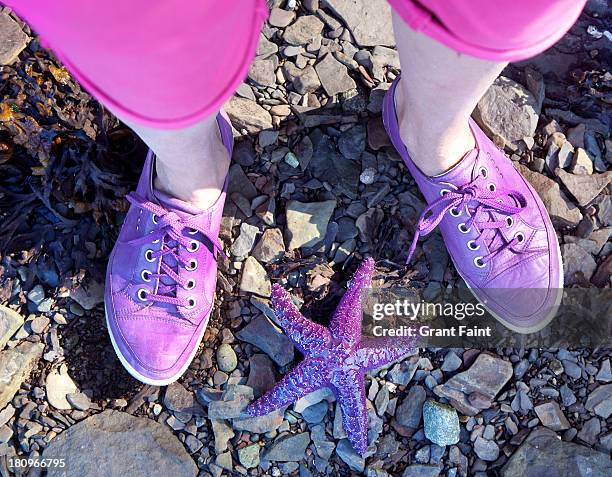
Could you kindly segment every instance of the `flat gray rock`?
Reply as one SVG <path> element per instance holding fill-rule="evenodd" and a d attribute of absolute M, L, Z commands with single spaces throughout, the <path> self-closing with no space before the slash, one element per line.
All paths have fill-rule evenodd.
<path fill-rule="evenodd" d="M 576 226 L 582 219 L 582 215 L 578 207 L 573 203 L 569 199 L 560 189 L 559 184 L 542 174 L 535 172 L 520 164 L 516 164 L 517 169 L 534 188 L 542 200 L 553 222 L 558 225 L 567 226 Z"/>
<path fill-rule="evenodd" d="M 535 132 L 540 112 L 540 106 L 534 95 L 521 85 L 506 77 L 500 76 L 494 82 L 479 102 L 473 113 L 475 119 L 485 132 L 492 136 L 498 136 L 508 143 L 516 142 L 526 137 L 532 137 Z"/>
<path fill-rule="evenodd" d="M 234 127 L 240 131 L 244 129 L 251 135 L 255 135 L 264 129 L 272 129 L 272 119 L 269 113 L 257 103 L 248 99 L 239 97 L 232 97 L 225 105 L 225 110 L 231 120 Z"/>
<path fill-rule="evenodd" d="M 327 402 L 320 402 L 308 407 L 302 412 L 302 416 L 305 421 L 310 424 L 317 424 L 321 422 L 325 417 L 328 410 L 328 406 Z"/>
<path fill-rule="evenodd" d="M 323 22 L 313 15 L 307 15 L 305 16 L 300 16 L 295 22 L 285 29 L 283 36 L 284 40 L 291 45 L 305 45 L 313 40 L 320 35 L 324 26 Z"/>
<path fill-rule="evenodd" d="M 91 405 L 91 402 L 89 398 L 85 393 L 80 392 L 78 393 L 70 393 L 66 395 L 66 399 L 73 408 L 82 411 L 87 411 Z"/>
<path fill-rule="evenodd" d="M 329 96 L 333 96 L 350 90 L 356 88 L 356 84 L 352 77 L 348 74 L 348 70 L 344 65 L 334 58 L 333 54 L 327 54 L 320 62 L 315 65 L 316 72 L 324 89 Z"/>
<path fill-rule="evenodd" d="M 41 343 L 37 343 L 25 342 L 10 350 L 0 351 L 0 409 L 2 409 L 8 404 L 27 378 L 39 359 L 41 358 L 45 346 Z"/>
<path fill-rule="evenodd" d="M 477 456 L 482 460 L 492 462 L 496 460 L 499 456 L 499 447 L 494 441 L 482 438 L 483 437 L 478 436 L 474 443 L 474 450 Z"/>
<path fill-rule="evenodd" d="M 266 271 L 263 267 L 253 256 L 249 256 L 244 262 L 240 284 L 240 289 L 245 292 L 249 292 L 266 297 L 271 295 L 271 284 Z"/>
<path fill-rule="evenodd" d="M 253 392 L 250 387 L 243 385 L 228 385 L 219 398 L 211 400 L 208 404 L 208 415 L 209 419 L 219 420 L 236 418 L 246 416 L 244 411 L 247 406 L 253 399 Z"/>
<path fill-rule="evenodd" d="M 273 42 L 267 39 L 263 33 L 260 36 L 257 48 L 256 55 L 259 58 L 265 58 L 278 52 L 278 46 Z"/>
<path fill-rule="evenodd" d="M 283 436 L 276 440 L 265 454 L 265 460 L 281 462 L 296 462 L 303 459 L 306 449 L 310 442 L 310 436 L 308 432 L 302 432 L 302 433 Z"/>
<path fill-rule="evenodd" d="M 570 425 L 558 404 L 554 400 L 549 402 L 543 403 L 535 406 L 534 410 L 543 425 L 555 431 L 559 431 L 567 429 L 571 426 Z"/>
<path fill-rule="evenodd" d="M 612 384 L 608 384 L 606 385 L 599 386 L 590 393 L 585 405 L 586 409 L 593 412 L 606 420 L 612 413 Z"/>
<path fill-rule="evenodd" d="M 365 461 L 364 457 L 360 456 L 353 448 L 348 439 L 343 439 L 338 442 L 336 449 L 337 455 L 353 470 L 357 472 L 363 472 L 365 465 Z"/>
<path fill-rule="evenodd" d="M 415 465 L 410 465 L 403 471 L 402 477 L 438 477 L 440 474 L 440 468 L 437 466 L 431 465 L 413 464 Z"/>
<path fill-rule="evenodd" d="M 233 429 L 229 425 L 226 420 L 211 420 L 211 426 L 213 431 L 214 437 L 214 445 L 216 454 L 220 454 L 226 451 L 228 446 L 228 441 L 235 436 Z"/>
<path fill-rule="evenodd" d="M 602 362 L 601 366 L 596 376 L 596 380 L 603 382 L 608 382 L 612 381 L 612 372 L 610 359 L 606 359 L 606 360 Z"/>
<path fill-rule="evenodd" d="M 578 431 L 577 437 L 581 440 L 585 442 L 590 445 L 594 445 L 597 441 L 597 437 L 601 432 L 601 423 L 597 417 L 593 417 L 584 423 L 579 433 Z"/>
<path fill-rule="evenodd" d="M 64 458 L 70 474 L 82 477 L 107 477 L 139 475 L 164 477 L 170 475 L 195 476 L 199 473 L 193 460 L 175 435 L 165 426 L 147 418 L 138 418 L 122 412 L 111 410 L 106 410 L 74 425 L 53 439 L 43 454 L 43 458 Z M 49 469 L 48 476 L 65 476 L 65 471 L 58 469 Z"/>
<path fill-rule="evenodd" d="M 0 305 L 0 350 L 2 350 L 8 341 L 23 324 L 25 319 L 19 314 L 13 310 L 5 306 Z"/>
<path fill-rule="evenodd" d="M 555 172 L 580 206 L 585 206 L 593 200 L 612 180 L 612 171 L 607 172 L 600 174 L 584 175 L 572 174 L 567 172 L 562 169 L 557 169 Z"/>
<path fill-rule="evenodd" d="M 77 288 L 70 290 L 70 298 L 74 300 L 86 310 L 91 310 L 104 301 L 104 284 L 105 283 L 93 280 L 88 280 L 77 287 Z"/>
<path fill-rule="evenodd" d="M 288 80 L 293 84 L 295 90 L 300 94 L 304 94 L 316 91 L 321 85 L 319 78 L 314 68 L 310 64 L 301 69 L 295 66 L 292 62 L 288 61 L 284 63 L 283 71 Z"/>
<path fill-rule="evenodd" d="M 264 434 L 269 432 L 276 431 L 283 421 L 284 419 L 284 408 L 281 408 L 262 416 L 234 418 L 232 421 L 232 425 L 235 430 L 241 431 L 245 431 L 258 434 Z"/>
<path fill-rule="evenodd" d="M 22 29 L 18 23 L 5 12 L 0 12 L 0 65 L 10 65 L 15 61 L 20 53 L 27 45 L 29 41 L 29 37 Z"/>
<path fill-rule="evenodd" d="M 317 453 L 321 458 L 325 460 L 329 460 L 336 446 L 334 442 L 329 439 L 327 434 L 325 430 L 325 424 L 321 424 L 311 427 L 311 438 L 314 444 Z"/>
<path fill-rule="evenodd" d="M 294 349 L 292 344 L 283 332 L 273 324 L 264 315 L 259 315 L 252 320 L 248 325 L 238 332 L 236 336 L 241 340 L 252 344 L 264 352 L 274 361 L 280 366 L 284 366 L 293 361 L 294 355 Z"/>
<path fill-rule="evenodd" d="M 204 410 L 200 404 L 196 399 L 194 393 L 188 390 L 181 384 L 176 382 L 175 382 L 167 386 L 164 396 L 164 405 L 169 409 L 173 411 L 192 415 L 193 416 L 204 416 Z"/>
<path fill-rule="evenodd" d="M 460 412 L 467 415 L 476 415 L 479 411 L 488 408 L 497 394 L 513 375 L 512 363 L 487 353 L 480 353 L 469 369 L 454 376 L 445 383 L 435 387 L 434 392 L 439 396 L 448 398 L 453 406 Z"/>
<path fill-rule="evenodd" d="M 323 239 L 326 234 L 329 221 L 336 206 L 336 201 L 332 200 L 328 201 L 306 203 L 293 200 L 288 202 L 286 210 L 287 226 L 286 232 L 289 250 L 305 247 L 312 247 Z"/>
<path fill-rule="evenodd" d="M 597 265 L 591 254 L 579 245 L 574 243 L 565 243 L 560 246 L 563 261 L 564 281 L 565 285 L 570 285 L 590 280 L 596 269 Z"/>
<path fill-rule="evenodd" d="M 270 59 L 255 59 L 249 69 L 248 78 L 258 85 L 261 86 L 272 86 L 276 84 L 275 66 L 276 64 L 274 60 Z"/>
<path fill-rule="evenodd" d="M 391 20 L 391 10 L 389 5 L 386 0 L 323 0 L 322 4 L 333 12 L 345 23 L 355 39 L 356 43 L 360 46 L 395 46 L 395 40 Z"/>
<path fill-rule="evenodd" d="M 286 10 L 279 8 L 272 8 L 268 20 L 269 24 L 279 28 L 283 28 L 287 26 L 292 22 L 295 17 L 295 12 L 290 10 Z"/>
<path fill-rule="evenodd" d="M 533 431 L 509 459 L 501 471 L 501 477 L 557 477 L 561 476 L 584 477 L 606 477 L 612 475 L 612 461 L 606 453 L 599 452 L 584 446 L 560 440 L 554 432 L 545 428 L 538 428 Z"/>
<path fill-rule="evenodd" d="M 447 372 L 452 372 L 457 370 L 462 364 L 462 360 L 453 351 L 449 351 L 445 356 L 441 368 L 442 371 Z"/>
<path fill-rule="evenodd" d="M 67 395 L 70 394 L 78 393 L 77 386 L 68 374 L 66 365 L 62 365 L 60 368 L 52 371 L 47 375 L 45 385 L 48 402 L 57 409 L 66 410 L 73 408 L 67 399 Z"/>
<path fill-rule="evenodd" d="M 415 385 L 410 387 L 406 396 L 396 410 L 395 417 L 399 425 L 414 429 L 418 429 L 422 418 L 423 404 L 426 399 L 426 391 L 421 385 Z"/>
<path fill-rule="evenodd" d="M 231 245 L 230 251 L 235 257 L 242 258 L 247 256 L 251 251 L 255 242 L 257 235 L 259 232 L 259 228 L 244 221 L 240 226 L 240 232 L 238 237 Z"/>
<path fill-rule="evenodd" d="M 257 353 L 249 357 L 249 373 L 246 385 L 252 387 L 255 398 L 258 398 L 274 386 L 276 381 L 274 364 L 266 354 Z"/>
<path fill-rule="evenodd" d="M 284 256 L 285 248 L 282 230 L 278 228 L 267 228 L 264 232 L 252 251 L 252 255 L 261 262 L 266 263 L 272 263 L 278 261 Z"/>

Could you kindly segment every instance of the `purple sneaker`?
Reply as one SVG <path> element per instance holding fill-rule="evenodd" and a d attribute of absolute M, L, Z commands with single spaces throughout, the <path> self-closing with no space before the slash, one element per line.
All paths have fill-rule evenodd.
<path fill-rule="evenodd" d="M 394 97 L 399 76 L 391 86 L 383 101 L 383 120 L 389 137 L 411 173 L 428 204 L 419 219 L 408 256 L 410 262 L 419 238 L 428 234 L 439 225 L 446 246 L 458 272 L 476 297 L 492 315 L 511 330 L 521 333 L 536 332 L 548 324 L 556 314 L 562 294 L 563 280 L 561 257 L 557 237 L 545 207 L 535 191 L 513 166 L 511 161 L 496 147 L 471 119 L 470 125 L 477 146 L 449 171 L 433 177 L 425 176 L 412 161 L 400 137 Z"/>
<path fill-rule="evenodd" d="M 214 205 L 205 211 L 198 210 L 189 204 L 153 190 L 154 155 L 149 151 L 136 191 L 127 196 L 131 206 L 109 260 L 106 282 L 105 303 L 107 325 L 113 346 L 122 364 L 133 377 L 145 383 L 160 386 L 174 382 L 185 372 L 197 351 L 205 330 L 213 305 L 217 274 L 216 254 L 223 251 L 218 236 L 226 192 L 225 188 Z M 219 114 L 217 120 L 223 141 L 231 158 L 233 144 L 231 125 Z"/>

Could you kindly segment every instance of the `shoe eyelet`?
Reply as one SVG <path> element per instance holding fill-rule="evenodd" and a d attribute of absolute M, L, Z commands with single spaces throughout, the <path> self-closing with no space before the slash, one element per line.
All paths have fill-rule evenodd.
<path fill-rule="evenodd" d="M 513 218 L 511 216 L 507 216 L 506 219 L 507 227 L 509 228 L 513 226 L 514 222 Z"/>
<path fill-rule="evenodd" d="M 464 234 L 469 232 L 471 228 L 466 227 L 465 223 L 461 223 L 457 225 L 459 231 Z"/>
<path fill-rule="evenodd" d="M 146 250 L 144 255 L 146 260 L 149 262 L 153 262 L 155 261 L 155 257 L 153 257 L 153 250 L 149 249 L 147 250 Z"/>
<path fill-rule="evenodd" d="M 158 221 L 159 217 L 155 214 L 153 214 L 152 217 L 152 221 L 154 224 L 158 224 Z"/>
<path fill-rule="evenodd" d="M 189 261 L 189 265 L 185 266 L 185 269 L 188 271 L 193 271 L 197 269 L 198 265 L 198 261 L 195 259 Z"/>
<path fill-rule="evenodd" d="M 198 230 L 191 228 L 188 230 L 188 234 L 193 235 L 197 234 L 198 232 Z"/>
<path fill-rule="evenodd" d="M 459 217 L 462 215 L 462 211 L 458 209 L 455 207 L 454 207 L 449 210 L 450 214 L 454 217 Z"/>
<path fill-rule="evenodd" d="M 480 249 L 480 245 L 475 242 L 474 240 L 471 240 L 467 242 L 467 246 L 470 250 L 475 251 Z"/>
<path fill-rule="evenodd" d="M 483 166 L 483 167 L 480 168 L 479 172 L 482 177 L 485 178 L 488 176 L 488 172 L 487 168 Z"/>
<path fill-rule="evenodd" d="M 451 192 L 449 189 L 441 189 L 439 193 L 441 197 L 442 196 L 443 196 Z"/>
<path fill-rule="evenodd" d="M 150 271 L 145 269 L 146 270 L 142 270 L 141 275 L 142 280 L 145 282 L 150 282 L 151 280 L 151 273 Z"/>
<path fill-rule="evenodd" d="M 158 244 L 160 241 L 160 239 L 157 239 L 153 241 L 152 244 Z"/>
<path fill-rule="evenodd" d="M 184 287 L 185 290 L 191 290 L 196 287 L 196 282 L 194 279 L 190 279 Z"/>
<path fill-rule="evenodd" d="M 518 233 L 515 235 L 516 240 L 517 238 L 518 243 L 520 243 L 524 242 L 525 238 L 524 234 L 520 232 L 516 232 Z"/>
<path fill-rule="evenodd" d="M 138 290 L 137 295 L 139 300 L 144 302 L 148 301 L 147 298 L 148 291 L 146 289 L 142 288 Z"/>
<path fill-rule="evenodd" d="M 495 192 L 496 190 L 496 185 L 494 183 L 490 183 L 487 185 L 488 189 L 492 192 Z"/>
<path fill-rule="evenodd" d="M 185 306 L 186 309 L 193 309 L 196 305 L 196 299 L 192 297 L 190 297 L 186 300 L 188 300 L 188 304 L 186 305 Z"/>
<path fill-rule="evenodd" d="M 188 249 L 188 251 L 193 253 L 197 251 L 199 249 L 200 245 L 199 241 L 193 240 L 191 242 L 190 240 L 190 245 Z"/>
<path fill-rule="evenodd" d="M 476 267 L 480 268 L 484 268 L 486 265 L 481 256 L 479 256 L 474 258 L 474 263 Z"/>

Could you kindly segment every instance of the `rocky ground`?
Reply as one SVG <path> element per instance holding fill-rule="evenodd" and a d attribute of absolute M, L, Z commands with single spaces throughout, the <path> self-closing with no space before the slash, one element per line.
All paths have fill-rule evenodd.
<path fill-rule="evenodd" d="M 134 135 L 90 98 L 26 28 L 5 11 L 0 14 L 0 95 L 0 476 L 10 475 L 7 467 L 10 456 L 68 457 L 68 475 L 294 475 L 443 476 L 612 475 L 612 378 L 609 349 L 427 349 L 367 379 L 371 447 L 364 459 L 354 453 L 345 437 L 332 394 L 320 391 L 277 413 L 258 418 L 243 418 L 244 406 L 267 389 L 300 358 L 285 337 L 271 322 L 268 298 L 272 281 L 284 284 L 303 304 L 304 313 L 323 322 L 342 294 L 343 285 L 364 254 L 377 258 L 376 285 L 435 289 L 462 285 L 437 233 L 423 241 L 411 266 L 404 266 L 407 247 L 424 200 L 386 137 L 380 117 L 381 97 L 399 72 L 385 1 L 293 0 L 275 1 L 248 78 L 227 106 L 238 136 L 221 236 L 230 259 L 221 263 L 215 311 L 196 359 L 181 381 L 162 389 L 139 384 L 124 371 L 114 354 L 104 326 L 102 290 L 106 260 L 128 206 L 122 196 L 134 186 L 146 150 Z M 567 286 L 610 288 L 612 211 L 610 118 L 612 46 L 609 9 L 605 0 L 591 1 L 576 25 L 556 47 L 531 60 L 508 67 L 480 103 L 473 115 L 540 193 L 553 219 L 561 243 Z"/>

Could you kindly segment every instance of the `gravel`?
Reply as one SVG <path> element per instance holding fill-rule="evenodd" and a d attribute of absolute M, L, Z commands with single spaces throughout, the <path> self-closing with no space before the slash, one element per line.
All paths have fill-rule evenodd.
<path fill-rule="evenodd" d="M 542 464 L 555 475 L 584 475 L 589 468 L 609 476 L 610 426 L 612 391 L 609 349 L 558 349 L 424 349 L 387 369 L 373 371 L 366 377 L 370 446 L 365 456 L 356 455 L 346 438 L 335 397 L 325 389 L 265 416 L 245 417 L 244 406 L 266 391 L 301 359 L 285 335 L 275 326 L 268 299 L 272 282 L 283 285 L 311 318 L 317 320 L 335 306 L 356 263 L 369 254 L 377 259 L 377 286 L 405 286 L 431 291 L 462 286 L 439 235 L 418 246 L 414 262 L 405 267 L 406 247 L 425 202 L 389 142 L 381 122 L 381 101 L 400 69 L 391 28 L 391 10 L 385 0 L 306 0 L 274 3 L 247 78 L 225 107 L 235 127 L 236 142 L 220 236 L 230 260 L 220 260 L 216 299 L 199 354 L 179 382 L 160 389 L 135 382 L 117 360 L 104 325 L 103 293 L 105 265 L 126 210 L 125 194 L 135 186 L 144 152 L 132 133 L 99 106 L 41 46 L 38 38 L 9 12 L 0 12 L 0 59 L 3 66 L 3 106 L 0 112 L 0 192 L 2 203 L 0 233 L 0 456 L 67 455 L 78 475 L 99 475 L 81 448 L 86 446 L 116 474 L 220 475 L 225 472 L 255 475 L 347 475 L 351 472 L 373 476 L 541 475 Z M 598 4 L 591 1 L 570 35 L 543 56 L 509 66 L 482 100 L 475 115 L 542 198 L 559 236 L 568 286 L 610 287 L 612 270 L 610 172 L 612 144 L 608 138 L 602 44 L 587 33 L 588 26 L 606 30 L 606 10 L 591 14 Z"/>

